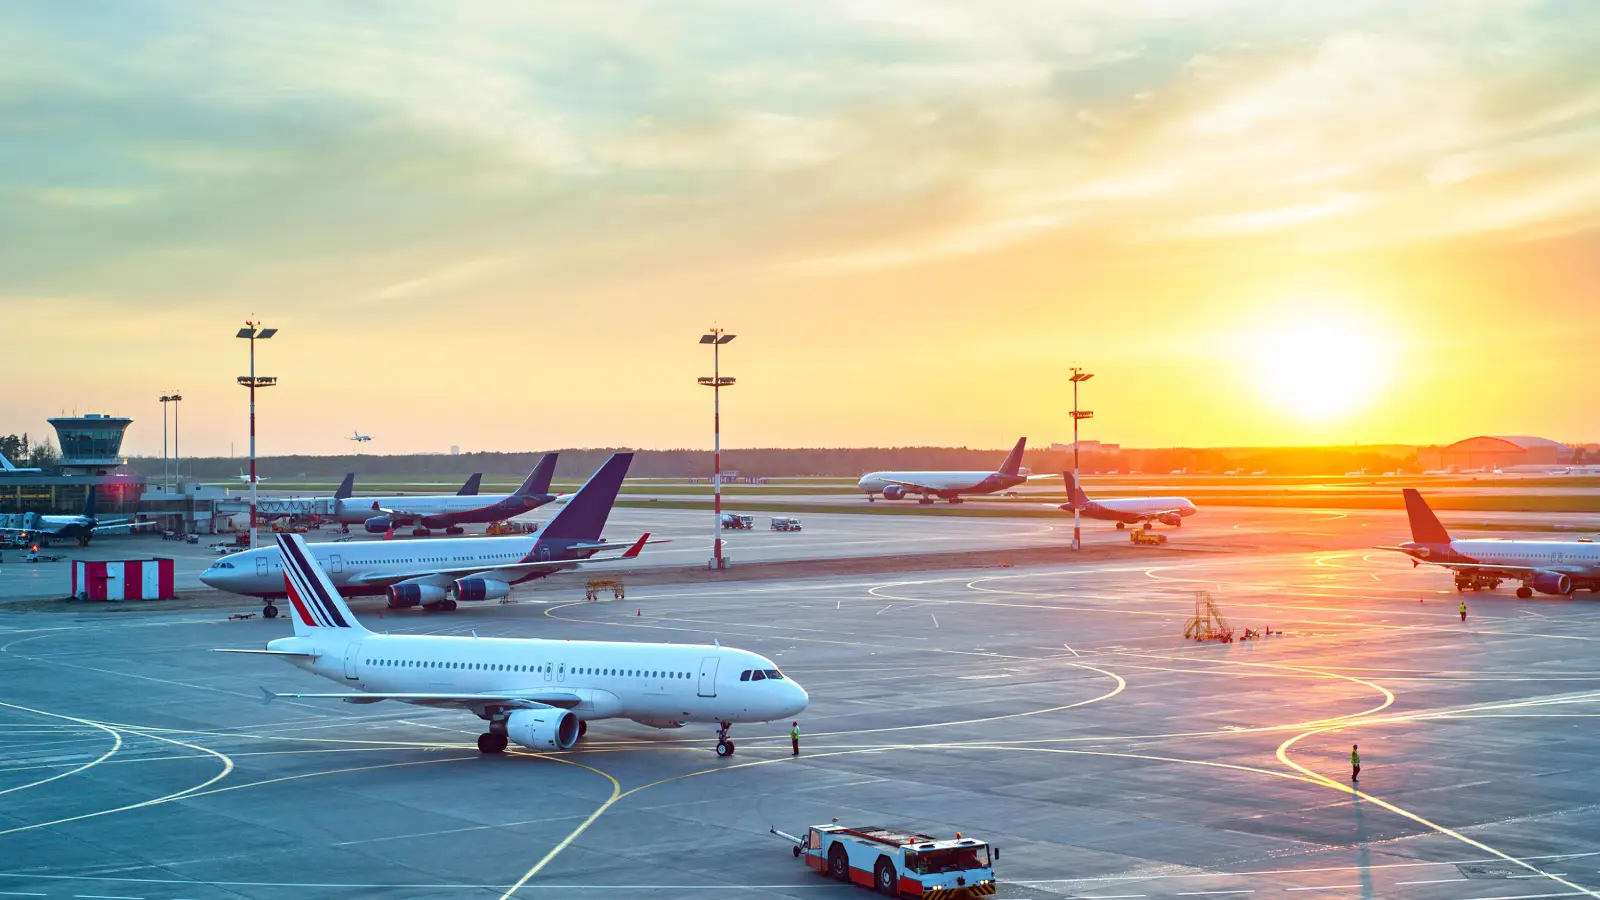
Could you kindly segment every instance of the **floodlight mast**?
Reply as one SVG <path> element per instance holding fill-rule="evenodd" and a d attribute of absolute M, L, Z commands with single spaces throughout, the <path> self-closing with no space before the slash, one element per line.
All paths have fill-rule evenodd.
<path fill-rule="evenodd" d="M 1076 491 L 1081 492 L 1081 484 L 1079 472 L 1079 422 L 1083 419 L 1092 418 L 1094 412 L 1079 410 L 1078 389 L 1080 384 L 1094 377 L 1092 373 L 1085 373 L 1080 367 L 1072 367 L 1073 401 L 1072 417 L 1073 421 L 1073 480 Z M 1081 510 L 1076 496 L 1067 497 L 1073 508 L 1074 516 L 1072 548 L 1076 551 L 1081 549 Z"/>
<path fill-rule="evenodd" d="M 258 377 L 255 373 L 255 343 L 257 339 L 266 340 L 274 336 L 278 329 L 260 327 L 261 323 L 246 320 L 245 326 L 237 331 L 236 337 L 250 341 L 250 375 L 237 378 L 237 382 L 249 389 L 249 417 L 250 429 L 249 452 L 249 493 L 250 519 L 249 523 L 250 547 L 254 550 L 258 545 L 257 522 L 256 409 L 255 392 L 257 387 L 269 387 L 276 384 L 276 377 Z"/>
<path fill-rule="evenodd" d="M 727 334 L 722 328 L 714 327 L 698 339 L 700 344 L 710 344 L 713 348 L 714 372 L 711 378 L 701 377 L 696 380 L 699 385 L 712 387 L 714 398 L 714 473 L 713 477 L 714 499 L 714 532 L 713 555 L 709 568 L 720 570 L 727 567 L 722 551 L 722 521 L 720 443 L 720 388 L 724 386 L 734 386 L 735 378 L 720 376 L 720 347 L 734 339 L 737 335 Z"/>

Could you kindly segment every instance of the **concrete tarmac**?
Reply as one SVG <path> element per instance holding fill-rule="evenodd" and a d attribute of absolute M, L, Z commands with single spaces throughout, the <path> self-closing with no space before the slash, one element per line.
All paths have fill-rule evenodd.
<path fill-rule="evenodd" d="M 1600 736 L 1592 725 L 1600 697 L 1600 607 L 1591 599 L 1517 601 L 1506 592 L 1470 596 L 1464 625 L 1446 575 L 1373 550 L 1167 554 L 1146 562 L 638 589 L 624 603 L 488 605 L 461 617 L 392 617 L 383 628 L 532 637 L 710 642 L 766 653 L 811 692 L 800 759 L 790 758 L 785 723 L 735 728 L 736 756 L 717 759 L 709 725 L 664 732 L 627 722 L 598 722 L 573 752 L 482 757 L 471 746 L 480 722 L 465 713 L 389 704 L 259 703 L 259 690 L 329 690 L 329 684 L 276 661 L 208 653 L 210 647 L 259 647 L 289 625 L 149 606 L 0 614 L 0 897 L 141 900 L 331 897 L 865 897 L 805 870 L 767 827 L 791 831 L 832 819 L 982 837 L 1000 847 L 1001 897 L 1170 898 L 1392 897 L 1451 900 L 1593 896 L 1600 887 Z M 1211 591 L 1233 626 L 1282 630 L 1282 636 L 1222 645 L 1182 639 L 1197 588 Z M 1346 757 L 1359 742 L 1366 767 L 1353 793 Z"/>

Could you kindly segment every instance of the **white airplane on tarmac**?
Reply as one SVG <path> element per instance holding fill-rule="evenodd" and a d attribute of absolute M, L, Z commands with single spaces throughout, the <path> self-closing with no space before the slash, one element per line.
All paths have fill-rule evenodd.
<path fill-rule="evenodd" d="M 490 723 L 476 744 L 485 755 L 503 753 L 510 742 L 538 751 L 569 750 L 587 730 L 587 720 L 625 718 L 656 728 L 679 728 L 690 722 L 718 723 L 716 754 L 727 757 L 736 749 L 728 734 L 732 724 L 787 719 L 805 709 L 810 699 L 803 688 L 783 675 L 774 662 L 752 652 L 714 645 L 698 645 L 377 634 L 366 629 L 357 620 L 299 535 L 288 534 L 278 537 L 295 635 L 270 641 L 264 650 L 224 649 L 219 652 L 275 656 L 348 688 L 340 692 L 275 694 L 263 688 L 264 698 L 337 699 L 360 704 L 394 700 L 422 706 L 463 708 Z"/>
<path fill-rule="evenodd" d="M 1119 530 L 1130 524 L 1149 525 L 1157 521 L 1174 527 L 1181 527 L 1183 518 L 1194 514 L 1198 511 L 1196 506 L 1186 498 L 1178 497 L 1124 498 L 1094 501 L 1088 498 L 1069 471 L 1062 475 L 1069 501 L 1058 508 L 1067 511 L 1078 510 L 1082 516 L 1092 519 L 1114 521 Z"/>
<path fill-rule="evenodd" d="M 952 504 L 963 503 L 962 494 L 990 494 L 1024 484 L 1032 478 L 1047 477 L 1022 474 L 1020 465 L 1026 445 L 1026 436 L 1019 440 L 998 469 L 992 472 L 976 471 L 926 471 L 896 472 L 890 471 L 867 473 L 858 482 L 858 488 L 866 493 L 871 503 L 879 493 L 886 500 L 900 500 L 911 494 L 921 494 L 919 504 L 933 504 L 935 497 L 948 500 Z"/>

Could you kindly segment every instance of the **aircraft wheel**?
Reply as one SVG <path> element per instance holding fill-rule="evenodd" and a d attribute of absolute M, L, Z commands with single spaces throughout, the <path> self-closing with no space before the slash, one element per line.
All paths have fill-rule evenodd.
<path fill-rule="evenodd" d="M 1120 521 L 1116 523 L 1116 528 L 1119 530 L 1123 530 L 1127 527 L 1124 522 Z"/>
<path fill-rule="evenodd" d="M 476 745 L 482 754 L 498 754 L 504 752 L 508 744 L 507 736 L 490 733 L 479 734 Z"/>
<path fill-rule="evenodd" d="M 428 528 L 414 528 L 411 533 L 413 537 L 425 537 L 431 535 Z"/>
<path fill-rule="evenodd" d="M 1519 599 L 1531 599 L 1533 591 L 1528 587 L 1524 586 L 1518 588 L 1515 593 L 1516 597 Z"/>
<path fill-rule="evenodd" d="M 588 728 L 586 721 L 580 720 L 579 722 L 578 739 L 582 739 L 586 735 Z"/>
<path fill-rule="evenodd" d="M 263 609 L 262 614 L 265 619 L 273 619 L 277 617 L 279 613 L 278 609 L 275 605 L 268 603 Z"/>
<path fill-rule="evenodd" d="M 735 752 L 735 745 L 733 741 L 729 740 L 721 740 L 717 745 L 716 752 L 719 757 L 729 757 Z"/>
<path fill-rule="evenodd" d="M 447 535 L 461 535 L 465 533 L 465 529 L 458 526 L 450 526 L 445 531 Z"/>

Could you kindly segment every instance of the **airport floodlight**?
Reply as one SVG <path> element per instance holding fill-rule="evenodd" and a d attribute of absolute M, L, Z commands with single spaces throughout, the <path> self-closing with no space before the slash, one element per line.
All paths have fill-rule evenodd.
<path fill-rule="evenodd" d="M 712 344 L 717 342 L 717 336 L 713 334 L 705 334 L 700 337 L 699 343 L 704 344 Z"/>
<path fill-rule="evenodd" d="M 713 387 L 732 386 L 736 383 L 736 379 L 732 377 L 722 376 L 715 376 L 711 377 L 700 377 L 696 380 L 700 385 Z"/>
<path fill-rule="evenodd" d="M 714 532 L 713 555 L 709 567 L 720 570 L 726 567 L 727 562 L 722 553 L 722 541 L 721 537 L 722 523 L 720 444 L 720 388 L 734 386 L 735 378 L 720 376 L 720 347 L 733 340 L 735 335 L 725 333 L 721 328 L 714 326 L 699 338 L 700 345 L 711 345 L 713 349 L 714 376 L 697 378 L 697 384 L 712 387 L 714 396 L 714 466 L 713 480 L 714 500 Z"/>
<path fill-rule="evenodd" d="M 276 334 L 278 329 L 274 328 L 263 328 L 257 335 L 257 339 L 268 339 L 272 337 Z"/>
<path fill-rule="evenodd" d="M 261 323 L 247 320 L 235 337 L 250 340 L 249 358 L 250 362 L 250 372 L 248 376 L 239 376 L 236 381 L 249 389 L 250 465 L 249 473 L 250 537 L 250 546 L 253 550 L 258 545 L 257 470 L 256 441 L 256 408 L 255 395 L 256 389 L 273 386 L 277 383 L 276 377 L 257 376 L 255 372 L 255 343 L 257 339 L 271 339 L 279 329 L 262 327 Z M 276 616 L 277 608 L 268 600 L 263 611 L 264 617 L 271 618 Z"/>
<path fill-rule="evenodd" d="M 725 344 L 732 341 L 737 336 L 732 334 L 722 334 L 717 339 L 717 344 Z"/>
<path fill-rule="evenodd" d="M 1093 417 L 1093 412 L 1079 409 L 1078 390 L 1080 384 L 1095 377 L 1092 373 L 1086 373 L 1079 367 L 1072 367 L 1070 380 L 1073 387 L 1073 407 L 1071 413 L 1073 424 L 1073 483 L 1075 487 L 1081 485 L 1079 474 L 1079 421 Z M 1074 518 L 1072 548 L 1076 551 L 1081 549 L 1081 510 L 1075 496 L 1068 496 L 1068 502 L 1072 505 Z"/>
<path fill-rule="evenodd" d="M 1071 379 L 1074 383 L 1090 380 L 1095 376 L 1091 373 L 1084 373 L 1075 369 Z"/>
<path fill-rule="evenodd" d="M 236 335 L 237 338 L 244 339 L 249 339 L 255 336 L 255 328 L 245 327 L 247 328 L 241 328 Z"/>

